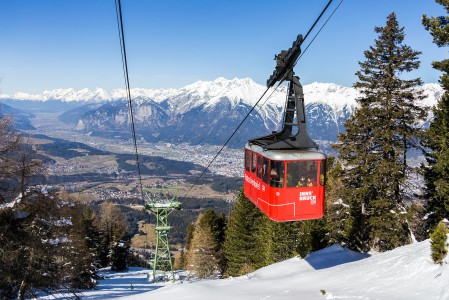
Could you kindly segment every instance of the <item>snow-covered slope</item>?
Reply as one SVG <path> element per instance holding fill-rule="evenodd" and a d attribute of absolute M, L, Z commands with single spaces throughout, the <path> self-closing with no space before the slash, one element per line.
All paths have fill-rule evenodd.
<path fill-rule="evenodd" d="M 312 253 L 304 259 L 294 258 L 262 268 L 245 276 L 215 280 L 186 281 L 187 272 L 176 272 L 184 278 L 184 282 L 149 283 L 146 278 L 151 274 L 150 270 L 132 268 L 127 272 L 116 273 L 109 271 L 104 272 L 105 277 L 94 290 L 82 291 L 83 299 L 104 299 L 143 300 L 151 299 L 196 300 L 224 299 L 249 300 L 271 299 L 294 300 L 301 299 L 312 300 L 335 299 L 394 300 L 449 300 L 449 258 L 441 265 L 435 265 L 430 258 L 430 241 L 426 240 L 395 249 L 389 252 L 364 254 L 353 252 L 337 245 Z M 44 299 L 68 299 L 68 295 L 45 296 Z"/>
<path fill-rule="evenodd" d="M 304 259 L 295 258 L 263 268 L 247 276 L 218 280 L 202 281 L 190 284 L 175 284 L 147 293 L 125 299 L 194 299 L 198 300 L 215 299 L 361 299 L 399 299 L 415 300 L 432 299 L 449 299 L 449 266 L 447 262 L 442 266 L 433 264 L 430 255 L 430 241 L 423 242 L 401 247 L 385 253 L 374 253 L 370 255 L 356 253 L 336 245 L 320 251 L 313 253 Z"/>

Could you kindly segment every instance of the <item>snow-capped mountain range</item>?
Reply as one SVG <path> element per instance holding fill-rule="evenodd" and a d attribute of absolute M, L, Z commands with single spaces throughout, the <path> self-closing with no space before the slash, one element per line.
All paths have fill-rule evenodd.
<path fill-rule="evenodd" d="M 259 98 L 265 90 L 265 86 L 259 84 L 249 78 L 240 79 L 236 78 L 230 80 L 220 77 L 213 81 L 199 81 L 178 89 L 151 89 L 135 88 L 131 89 L 131 95 L 134 101 L 141 101 L 152 100 L 159 103 L 170 98 L 178 98 L 184 95 L 190 95 L 196 100 L 187 102 L 196 106 L 206 103 L 213 105 L 221 98 L 225 96 L 235 103 L 242 99 L 248 104 L 253 105 Z M 126 91 L 123 89 L 115 89 L 108 93 L 105 89 L 99 88 L 92 90 L 86 88 L 79 90 L 71 88 L 64 89 L 46 90 L 41 94 L 32 94 L 20 92 L 10 95 L 4 94 L 0 94 L 0 100 L 29 100 L 45 102 L 50 101 L 75 102 L 87 103 L 120 100 L 126 98 Z M 315 83 L 304 86 L 305 92 L 311 94 L 305 100 L 310 102 L 314 102 L 318 99 L 325 99 L 331 97 L 332 100 L 337 100 L 339 105 L 344 105 L 349 102 L 354 103 L 354 97 L 358 95 L 355 89 L 346 87 L 331 83 Z M 270 97 L 276 100 L 271 102 L 278 102 L 283 106 L 285 95 L 286 87 L 282 86 Z M 436 84 L 429 84 L 429 86 L 434 85 L 440 87 Z"/>
<path fill-rule="evenodd" d="M 221 77 L 213 81 L 199 81 L 178 89 L 147 89 L 135 88 L 131 90 L 131 94 L 137 133 L 150 141 L 160 141 L 220 144 L 224 142 L 265 91 L 265 86 L 260 85 L 249 78 L 229 80 Z M 39 95 L 35 94 L 17 93 L 13 95 L 0 95 L 0 100 L 12 106 L 16 103 L 30 102 L 66 104 L 66 112 L 60 116 L 62 121 L 73 124 L 76 130 L 95 135 L 115 135 L 122 133 L 125 137 L 130 133 L 128 107 L 125 99 L 126 91 L 122 89 L 113 90 L 109 93 L 99 87 L 94 90 L 84 89 L 80 90 L 68 89 L 61 89 L 46 91 Z M 315 83 L 304 85 L 304 91 L 309 132 L 313 139 L 334 141 L 337 134 L 343 130 L 342 122 L 350 116 L 357 104 L 356 99 L 360 95 L 356 89 L 331 83 Z M 237 136 L 234 143 L 239 146 L 251 138 L 269 133 L 273 130 L 280 130 L 287 88 L 281 85 L 277 90 L 269 90 L 263 98 Z M 426 84 L 421 87 L 427 96 L 422 105 L 433 106 L 442 94 L 442 88 L 437 84 Z"/>

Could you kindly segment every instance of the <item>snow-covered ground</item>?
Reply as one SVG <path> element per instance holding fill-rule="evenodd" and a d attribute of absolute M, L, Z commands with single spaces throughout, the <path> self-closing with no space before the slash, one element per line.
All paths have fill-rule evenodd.
<path fill-rule="evenodd" d="M 245 276 L 216 280 L 183 281 L 151 284 L 146 280 L 149 270 L 133 268 L 124 273 L 104 272 L 105 279 L 100 281 L 96 289 L 91 291 L 83 291 L 82 299 L 136 299 L 153 299 L 193 299 L 197 300 L 224 299 L 284 299 L 343 299 L 416 300 L 438 299 L 443 300 L 449 299 L 449 261 L 448 257 L 442 266 L 433 264 L 430 255 L 430 241 L 426 240 L 383 253 L 360 254 L 335 245 L 311 254 L 304 259 L 294 258 L 262 268 Z M 178 274 L 183 278 L 186 274 L 182 272 Z M 57 299 L 67 298 L 55 295 Z"/>

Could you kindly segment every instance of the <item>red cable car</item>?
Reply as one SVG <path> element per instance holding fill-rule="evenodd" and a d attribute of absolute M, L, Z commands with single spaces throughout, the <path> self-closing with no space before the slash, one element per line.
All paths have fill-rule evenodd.
<path fill-rule="evenodd" d="M 279 132 L 274 132 L 270 135 L 250 140 L 245 147 L 244 174 L 244 194 L 265 214 L 274 221 L 290 221 L 318 219 L 324 215 L 325 199 L 326 155 L 318 149 L 318 145 L 308 136 L 305 118 L 304 99 L 303 90 L 298 77 L 294 76 L 293 67 L 300 53 L 300 46 L 303 38 L 299 34 L 297 39 L 288 51 L 282 51 L 276 57 L 277 63 L 276 70 L 267 82 L 268 87 L 273 86 L 276 82 L 285 80 L 289 81 L 289 86 L 284 116 L 283 129 Z"/>
<path fill-rule="evenodd" d="M 326 156 L 320 151 L 306 151 L 274 150 L 266 151 L 258 145 L 246 144 L 245 151 L 244 190 L 245 196 L 251 200 L 261 211 L 274 221 L 290 221 L 316 219 L 321 218 L 324 213 Z"/>

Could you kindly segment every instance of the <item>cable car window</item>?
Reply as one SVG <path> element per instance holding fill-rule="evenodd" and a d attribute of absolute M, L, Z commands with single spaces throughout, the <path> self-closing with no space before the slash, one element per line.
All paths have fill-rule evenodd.
<path fill-rule="evenodd" d="M 245 170 L 249 172 L 250 170 L 251 154 L 251 152 L 249 150 L 245 149 Z"/>
<path fill-rule="evenodd" d="M 282 161 L 271 161 L 270 164 L 270 186 L 275 187 L 282 188 L 284 184 L 284 162 Z"/>
<path fill-rule="evenodd" d="M 262 162 L 262 158 L 261 156 L 257 156 L 257 176 L 260 180 L 262 178 L 263 168 Z"/>
<path fill-rule="evenodd" d="M 256 155 L 253 153 L 251 153 L 252 159 L 251 170 L 254 174 L 256 171 Z"/>
<path fill-rule="evenodd" d="M 308 182 L 308 186 L 317 186 L 318 170 L 318 162 L 316 161 L 309 161 L 308 164 L 308 174 L 306 175 Z"/>
<path fill-rule="evenodd" d="M 291 162 L 287 164 L 287 187 L 297 187 L 316 186 L 317 182 L 316 183 L 317 177 L 317 161 L 294 161 L 296 162 Z"/>
<path fill-rule="evenodd" d="M 268 184 L 268 164 L 269 160 L 267 158 L 263 157 L 262 175 L 262 179 L 264 183 Z"/>
<path fill-rule="evenodd" d="M 321 186 L 325 186 L 326 182 L 326 162 L 324 159 L 322 162 L 321 160 L 320 169 L 320 184 Z"/>

